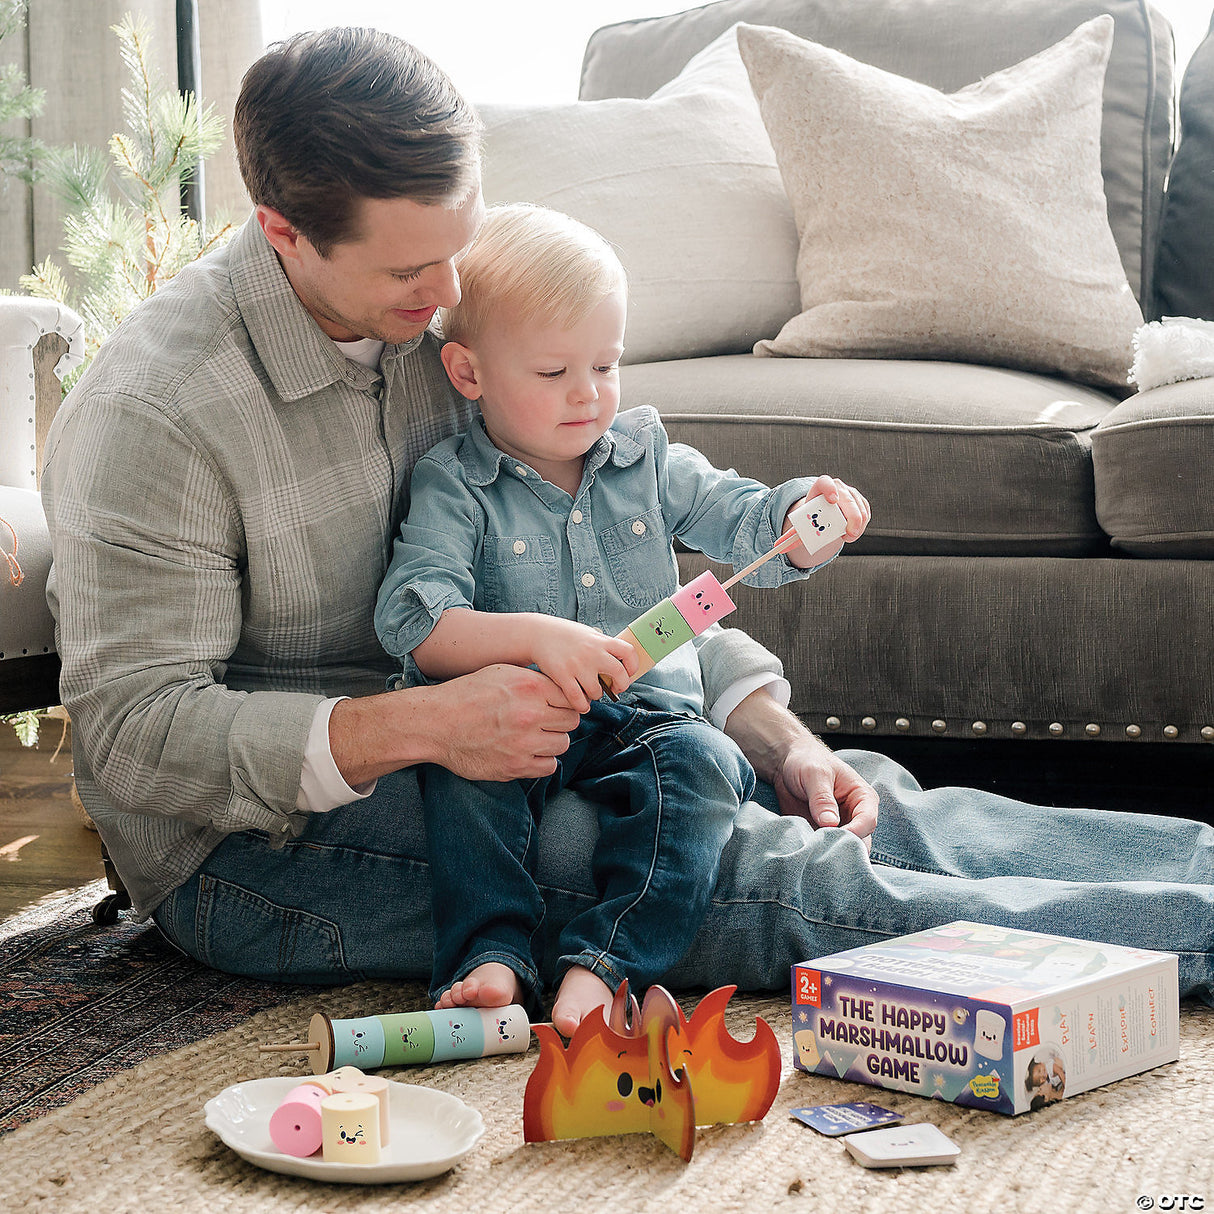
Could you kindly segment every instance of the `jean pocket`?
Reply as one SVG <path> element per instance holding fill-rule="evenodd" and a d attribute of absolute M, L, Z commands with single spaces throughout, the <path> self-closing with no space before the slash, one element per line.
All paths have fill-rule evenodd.
<path fill-rule="evenodd" d="M 280 906 L 242 887 L 206 874 L 200 877 L 196 910 L 196 939 L 201 960 L 212 967 L 229 973 L 306 982 L 333 982 L 351 976 L 345 961 L 340 931 L 334 922 L 298 909 Z"/>

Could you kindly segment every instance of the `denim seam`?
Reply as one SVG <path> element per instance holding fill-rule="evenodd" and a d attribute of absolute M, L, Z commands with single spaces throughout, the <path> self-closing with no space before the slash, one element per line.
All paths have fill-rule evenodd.
<path fill-rule="evenodd" d="M 558 964 L 558 982 L 572 966 L 580 966 L 594 974 L 614 992 L 622 982 L 627 981 L 627 975 L 619 971 L 613 963 L 617 960 L 603 950 L 593 953 L 585 951 L 560 960 L 568 963 L 562 966 Z"/>
<path fill-rule="evenodd" d="M 711 900 L 712 907 L 750 906 L 777 906 L 798 916 L 804 923 L 827 928 L 842 928 L 849 931 L 862 932 L 883 940 L 893 939 L 902 933 L 892 930 L 878 929 L 850 921 L 811 917 L 800 906 L 774 898 L 745 898 L 723 899 L 714 896 Z"/>
<path fill-rule="evenodd" d="M 615 918 L 607 940 L 604 945 L 604 951 L 612 949 L 623 918 L 636 908 L 651 888 L 659 850 L 659 841 L 664 821 L 664 802 L 662 784 L 659 778 L 657 760 L 649 743 L 638 739 L 638 743 L 642 746 L 650 761 L 653 778 L 653 786 L 656 790 L 656 818 L 650 862 L 643 885 L 629 905 L 623 908 Z"/>
<path fill-rule="evenodd" d="M 869 855 L 871 863 L 897 869 L 901 871 L 916 872 L 938 876 L 952 876 L 956 875 L 938 867 L 917 865 L 906 862 L 879 852 L 874 852 Z"/>

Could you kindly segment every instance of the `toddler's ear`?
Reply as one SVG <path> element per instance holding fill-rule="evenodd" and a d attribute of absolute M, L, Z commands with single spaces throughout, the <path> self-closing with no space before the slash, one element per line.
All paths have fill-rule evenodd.
<path fill-rule="evenodd" d="M 468 400 L 478 400 L 483 395 L 479 385 L 472 350 L 456 342 L 448 342 L 441 348 L 440 357 L 451 383 Z"/>

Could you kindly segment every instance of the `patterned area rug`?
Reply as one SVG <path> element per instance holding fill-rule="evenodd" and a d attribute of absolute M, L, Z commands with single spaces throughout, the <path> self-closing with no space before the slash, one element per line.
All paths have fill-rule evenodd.
<path fill-rule="evenodd" d="M 108 891 L 102 880 L 0 922 L 0 1135 L 68 1103 L 92 1087 L 152 1057 L 166 1053 L 241 1024 L 258 1011 L 297 997 L 315 988 L 264 983 L 233 977 L 204 967 L 171 948 L 151 923 L 135 923 L 125 916 L 113 927 L 94 926 L 90 910 Z"/>

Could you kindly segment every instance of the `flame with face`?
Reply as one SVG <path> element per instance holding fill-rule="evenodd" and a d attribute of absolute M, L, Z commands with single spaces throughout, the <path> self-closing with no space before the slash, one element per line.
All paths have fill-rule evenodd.
<path fill-rule="evenodd" d="M 696 1125 L 759 1119 L 769 1110 L 778 1087 L 781 1057 L 774 1033 L 761 1018 L 751 1043 L 737 1042 L 724 1026 L 724 1009 L 735 988 L 723 987 L 704 998 L 689 1022 L 664 988 L 651 986 L 640 1009 L 624 983 L 617 992 L 607 1020 L 597 1011 L 582 1021 L 566 1049 L 551 1026 L 535 1026 L 541 1055 L 527 1086 L 524 1103 L 524 1137 L 529 1142 L 649 1131 L 687 1161 L 693 1153 Z"/>

